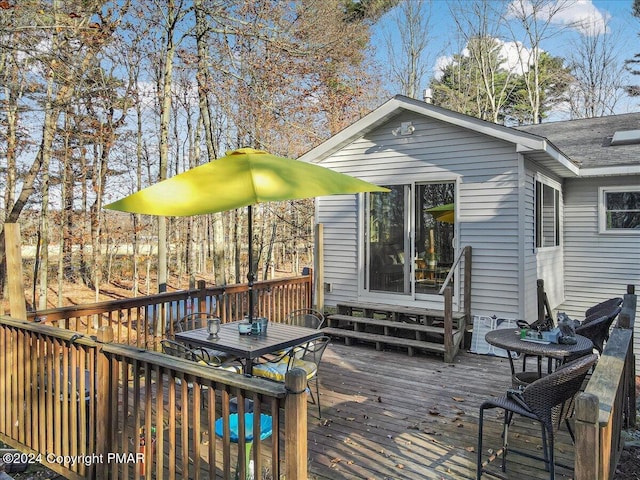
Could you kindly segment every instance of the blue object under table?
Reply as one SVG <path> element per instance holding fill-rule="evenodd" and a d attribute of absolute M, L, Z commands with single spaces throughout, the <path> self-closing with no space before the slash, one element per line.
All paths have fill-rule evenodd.
<path fill-rule="evenodd" d="M 245 446 L 246 450 L 245 457 L 245 475 L 249 478 L 250 455 L 253 442 L 253 431 L 254 413 L 245 413 L 244 417 L 245 431 Z M 272 435 L 272 419 L 271 415 L 264 414 L 260 414 L 260 440 L 264 440 L 268 438 Z M 239 418 L 237 413 L 232 413 L 229 417 L 230 440 L 234 443 L 239 443 Z M 221 417 L 216 420 L 215 425 L 215 435 L 224 439 L 224 419 Z M 235 478 L 238 479 L 239 472 L 236 465 L 236 474 Z"/>

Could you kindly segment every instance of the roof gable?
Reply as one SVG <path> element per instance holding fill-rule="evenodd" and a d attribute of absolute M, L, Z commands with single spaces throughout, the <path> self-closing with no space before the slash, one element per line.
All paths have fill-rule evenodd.
<path fill-rule="evenodd" d="M 421 101 L 400 95 L 396 95 L 382 105 L 329 139 L 300 157 L 301 161 L 319 162 L 399 115 L 404 111 L 409 111 L 483 134 L 498 139 L 516 144 L 518 152 L 525 154 L 542 153 L 550 168 L 562 176 L 576 176 L 578 172 L 578 167 L 558 149 L 548 142 L 546 138 L 526 132 L 496 124 L 446 109 Z"/>

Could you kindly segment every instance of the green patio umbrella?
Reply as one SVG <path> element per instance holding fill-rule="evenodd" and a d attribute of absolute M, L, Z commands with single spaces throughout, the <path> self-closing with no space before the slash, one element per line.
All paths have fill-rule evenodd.
<path fill-rule="evenodd" d="M 253 320 L 253 284 L 254 280 L 252 246 L 252 206 L 260 203 L 308 198 L 319 196 L 377 191 L 385 192 L 390 190 L 314 164 L 276 156 L 249 147 L 228 152 L 225 156 L 167 179 L 105 206 L 108 209 L 134 213 L 164 216 L 188 216 L 220 212 L 248 206 L 249 244 L 249 320 Z"/>
<path fill-rule="evenodd" d="M 441 205 L 427 209 L 425 210 L 433 216 L 435 220 L 453 224 L 454 222 L 454 203 L 447 204 Z"/>

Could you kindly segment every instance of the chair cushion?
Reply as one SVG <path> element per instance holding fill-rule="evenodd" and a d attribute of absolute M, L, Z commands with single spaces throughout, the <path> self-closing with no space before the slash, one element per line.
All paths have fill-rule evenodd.
<path fill-rule="evenodd" d="M 234 373 L 242 373 L 242 367 L 239 365 L 224 365 L 226 364 L 216 365 L 210 364 L 203 360 L 201 360 L 197 362 L 201 365 L 212 367 L 217 369 L 222 370 L 228 371 Z"/>
<path fill-rule="evenodd" d="M 253 367 L 253 375 L 280 382 L 284 382 L 287 371 L 293 368 L 301 368 L 307 373 L 307 379 L 313 378 L 317 371 L 317 366 L 315 363 L 298 359 L 294 359 L 291 363 L 287 357 L 277 362 L 269 362 L 258 364 Z"/>

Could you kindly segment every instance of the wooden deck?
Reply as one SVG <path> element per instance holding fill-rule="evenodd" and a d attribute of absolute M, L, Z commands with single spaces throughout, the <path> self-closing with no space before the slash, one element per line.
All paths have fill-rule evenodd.
<path fill-rule="evenodd" d="M 453 364 L 443 364 L 441 357 L 420 354 L 410 358 L 402 351 L 378 351 L 368 346 L 346 346 L 337 341 L 329 345 L 324 357 L 320 372 L 323 418 L 319 422 L 316 409 L 309 407 L 309 479 L 475 479 L 478 410 L 482 401 L 492 395 L 500 394 L 510 387 L 510 373 L 507 359 L 460 352 Z M 518 417 L 512 425 L 509 437 L 511 447 L 541 453 L 540 426 Z M 505 478 L 546 479 L 548 475 L 541 462 L 520 455 L 509 454 Z M 497 450 L 501 445 L 502 418 L 496 410 L 485 413 L 485 460 L 489 449 Z M 556 438 L 556 461 L 570 466 L 573 462 L 573 447 L 568 433 L 564 427 Z M 572 471 L 558 467 L 555 478 L 572 478 Z M 500 473 L 499 460 L 491 464 L 491 470 Z M 486 472 L 482 478 L 496 478 Z"/>

